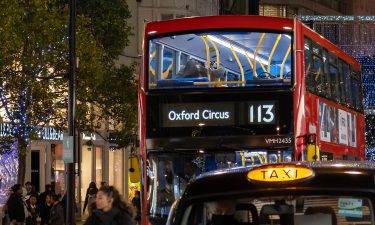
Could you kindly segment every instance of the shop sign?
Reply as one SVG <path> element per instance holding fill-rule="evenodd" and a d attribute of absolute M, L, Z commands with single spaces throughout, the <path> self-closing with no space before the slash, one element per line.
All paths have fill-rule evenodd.
<path fill-rule="evenodd" d="M 39 130 L 38 135 L 40 139 L 45 140 L 55 140 L 62 141 L 63 139 L 63 132 L 62 132 L 57 129 L 53 127 L 44 127 L 40 132 Z M 9 123 L 0 123 L 0 137 L 7 137 L 11 136 L 12 132 L 12 125 Z"/>
<path fill-rule="evenodd" d="M 82 140 L 89 140 L 93 141 L 97 140 L 96 134 L 94 133 L 83 133 L 82 136 Z"/>
<path fill-rule="evenodd" d="M 73 163 L 74 161 L 73 147 L 74 143 L 73 140 L 73 136 L 71 136 L 66 135 L 63 139 L 63 161 L 66 163 Z"/>

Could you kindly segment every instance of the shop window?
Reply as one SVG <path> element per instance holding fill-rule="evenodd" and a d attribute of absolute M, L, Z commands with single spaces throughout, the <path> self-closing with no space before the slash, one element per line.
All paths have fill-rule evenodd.
<path fill-rule="evenodd" d="M 109 185 L 111 185 L 115 186 L 119 190 L 123 190 L 123 179 L 124 175 L 123 171 L 123 151 L 118 149 L 113 151 L 109 151 L 109 164 L 108 162 L 109 168 L 108 167 L 109 175 Z"/>
<path fill-rule="evenodd" d="M 82 148 L 82 159 L 85 159 L 81 161 L 81 174 L 84 174 L 84 176 L 81 176 L 81 201 L 84 202 L 87 189 L 89 186 L 90 182 L 94 181 L 93 180 L 92 174 L 93 160 L 93 147 L 91 146 L 83 145 Z"/>
<path fill-rule="evenodd" d="M 51 152 L 53 175 L 53 180 L 55 184 L 55 193 L 58 194 L 62 194 L 64 193 L 65 185 L 65 165 L 63 160 L 62 159 L 63 149 L 63 145 L 61 144 L 56 144 L 54 148 L 51 148 Z"/>
<path fill-rule="evenodd" d="M 102 175 L 102 167 L 103 161 L 102 163 L 103 155 L 102 147 L 96 146 L 95 149 L 95 180 L 97 184 L 100 184 L 103 178 Z"/>

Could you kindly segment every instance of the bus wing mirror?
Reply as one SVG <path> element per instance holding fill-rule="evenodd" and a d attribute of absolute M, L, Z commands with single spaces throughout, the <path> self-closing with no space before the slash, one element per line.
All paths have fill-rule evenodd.
<path fill-rule="evenodd" d="M 307 161 L 319 161 L 320 159 L 320 151 L 319 146 L 318 146 L 315 144 L 309 144 L 307 147 Z"/>
<path fill-rule="evenodd" d="M 306 140 L 307 144 L 316 144 L 316 134 L 309 134 L 306 136 Z"/>
<path fill-rule="evenodd" d="M 141 182 L 140 181 L 140 171 L 139 160 L 138 156 L 133 154 L 134 155 L 129 156 L 128 162 L 129 164 L 129 170 L 128 168 L 129 174 L 130 182 L 135 183 Z"/>

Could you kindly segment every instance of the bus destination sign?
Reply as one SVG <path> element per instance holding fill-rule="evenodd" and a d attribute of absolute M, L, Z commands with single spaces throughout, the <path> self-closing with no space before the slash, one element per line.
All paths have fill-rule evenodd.
<path fill-rule="evenodd" d="M 250 125 L 253 124 L 275 124 L 276 120 L 276 105 L 274 101 L 271 101 L 267 102 L 249 102 L 248 105 L 248 122 Z"/>
<path fill-rule="evenodd" d="M 163 104 L 162 111 L 163 109 L 163 127 L 184 127 L 212 125 L 216 126 L 219 125 L 234 125 L 234 103 L 186 103 L 184 104 L 178 103 L 176 104 Z"/>
<path fill-rule="evenodd" d="M 261 101 L 259 102 L 230 102 L 186 103 L 164 104 L 162 106 L 162 127 L 182 127 L 205 126 L 228 126 L 237 124 L 244 125 L 272 125 L 276 123 L 277 118 L 276 101 Z"/>

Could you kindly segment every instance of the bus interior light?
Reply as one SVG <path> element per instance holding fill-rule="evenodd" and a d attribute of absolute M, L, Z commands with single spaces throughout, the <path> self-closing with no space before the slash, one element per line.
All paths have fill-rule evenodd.
<path fill-rule="evenodd" d="M 228 42 L 224 40 L 218 38 L 212 35 L 207 35 L 208 38 L 217 43 L 230 49 L 232 49 L 236 52 L 246 56 L 246 55 L 250 57 L 250 58 L 254 58 L 254 54 L 251 53 Z M 263 59 L 258 57 L 257 56 L 256 60 L 262 63 L 263 64 L 268 64 L 268 60 Z"/>
<path fill-rule="evenodd" d="M 284 38 L 285 37 L 291 40 L 291 36 L 289 35 L 284 34 Z"/>

